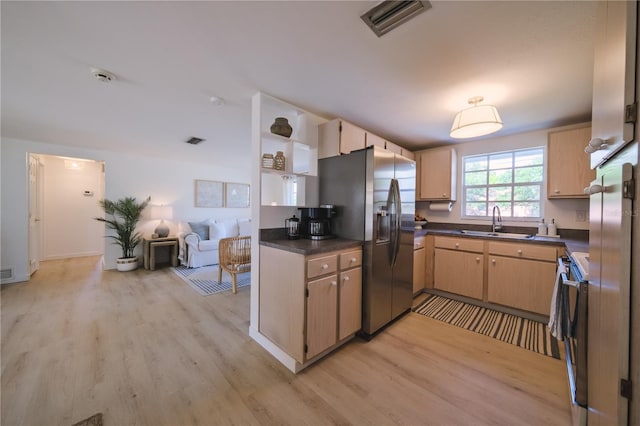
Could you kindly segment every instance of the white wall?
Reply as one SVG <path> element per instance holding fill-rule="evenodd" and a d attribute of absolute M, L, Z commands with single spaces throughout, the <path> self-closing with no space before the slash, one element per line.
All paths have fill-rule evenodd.
<path fill-rule="evenodd" d="M 105 198 L 116 199 L 127 196 L 134 196 L 140 201 L 150 195 L 153 204 L 169 204 L 173 206 L 174 221 L 170 224 L 172 233 L 176 233 L 178 220 L 202 220 L 213 217 L 250 217 L 250 209 L 194 208 L 194 180 L 198 179 L 250 183 L 250 161 L 246 147 L 239 143 L 228 149 L 238 149 L 236 155 L 230 156 L 236 160 L 225 159 L 224 163 L 216 163 L 214 158 L 210 164 L 188 163 L 164 159 L 129 155 L 113 152 L 4 138 L 0 141 L 1 213 L 1 268 L 14 268 L 14 279 L 2 283 L 28 280 L 28 240 L 27 159 L 28 153 L 34 153 L 91 159 L 105 162 Z M 115 259 L 120 256 L 119 248 L 105 240 L 105 269 L 115 268 Z M 150 234 L 159 221 L 148 221 L 139 228 L 144 232 Z"/>
<path fill-rule="evenodd" d="M 102 163 L 94 161 L 72 161 L 78 168 L 70 168 L 66 167 L 72 160 L 46 155 L 39 155 L 42 165 L 43 202 L 41 215 L 42 219 L 43 235 L 42 260 L 46 260 L 102 254 L 104 250 L 104 225 L 93 219 L 103 214 L 98 201 L 104 197 L 104 181 L 102 171 Z M 85 196 L 83 191 L 90 191 L 93 196 Z"/>
<path fill-rule="evenodd" d="M 461 159 L 465 156 L 492 152 L 496 152 L 541 146 L 546 146 L 549 131 L 569 129 L 589 125 L 589 123 L 581 124 L 523 133 L 456 144 L 452 145 L 456 150 L 458 158 L 457 177 L 457 200 L 453 205 L 452 212 L 443 212 L 429 211 L 429 202 L 417 202 L 415 212 L 433 222 L 450 223 L 491 224 L 491 220 L 481 219 L 461 219 L 462 199 L 462 174 Z M 554 219 L 559 229 L 578 229 L 585 230 L 589 228 L 588 216 L 583 222 L 576 219 L 581 213 L 588 214 L 589 206 L 589 199 L 574 199 L 548 200 L 544 194 L 543 212 L 546 224 Z M 535 226 L 535 221 L 522 221 L 504 220 L 505 225 L 522 226 Z M 545 177 L 546 175 L 546 150 L 545 152 Z M 585 146 L 589 142 L 585 140 Z"/>

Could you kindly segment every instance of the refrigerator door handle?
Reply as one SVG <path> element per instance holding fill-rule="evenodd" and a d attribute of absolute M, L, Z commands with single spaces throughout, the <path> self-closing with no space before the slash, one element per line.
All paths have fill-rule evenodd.
<path fill-rule="evenodd" d="M 390 190 L 392 194 L 394 207 L 395 207 L 393 211 L 395 215 L 393 223 L 393 228 L 392 234 L 393 238 L 392 247 L 392 253 L 391 266 L 394 267 L 396 262 L 399 250 L 400 242 L 401 218 L 401 204 L 399 187 L 397 178 L 391 180 Z"/>

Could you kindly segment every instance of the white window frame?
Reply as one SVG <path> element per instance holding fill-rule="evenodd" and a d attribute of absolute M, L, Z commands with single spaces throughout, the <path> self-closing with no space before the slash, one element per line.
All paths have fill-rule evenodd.
<path fill-rule="evenodd" d="M 512 222 L 530 222 L 537 221 L 544 217 L 544 213 L 546 181 L 546 150 L 545 146 L 535 146 L 510 150 L 469 155 L 461 157 L 461 173 L 462 189 L 461 218 L 474 220 L 484 220 L 492 218 L 492 201 L 487 201 L 487 210 L 486 215 L 467 215 L 466 211 L 467 203 L 467 188 L 486 188 L 488 193 L 489 188 L 509 186 L 512 188 L 519 186 L 526 186 L 537 185 L 540 187 L 539 212 L 539 216 L 521 217 L 509 215 L 505 215 L 505 212 L 501 212 L 502 217 Z M 515 157 L 515 153 L 526 151 L 534 151 L 539 149 L 542 154 L 542 179 L 538 182 L 526 182 L 514 183 L 515 171 L 528 166 L 518 167 L 515 166 L 515 161 L 512 161 L 511 170 L 512 178 L 510 183 L 488 184 L 488 172 L 490 171 L 489 158 L 493 155 L 501 155 L 510 154 Z M 480 157 L 487 157 L 487 182 L 483 185 L 466 185 L 466 163 L 468 159 L 474 159 Z M 513 211 L 513 203 L 519 201 L 530 201 L 528 200 L 514 200 L 513 195 L 514 191 L 512 190 L 510 203 L 512 204 L 512 213 Z M 504 169 L 492 169 L 495 170 L 506 170 Z"/>

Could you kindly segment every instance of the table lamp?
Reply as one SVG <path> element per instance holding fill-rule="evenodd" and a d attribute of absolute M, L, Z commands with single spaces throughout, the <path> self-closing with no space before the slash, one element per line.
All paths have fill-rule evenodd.
<path fill-rule="evenodd" d="M 172 207 L 165 205 L 156 205 L 151 207 L 151 218 L 156 220 L 160 218 L 160 222 L 153 232 L 160 238 L 168 237 L 170 231 L 169 226 L 165 223 L 165 219 L 168 220 L 172 220 Z"/>

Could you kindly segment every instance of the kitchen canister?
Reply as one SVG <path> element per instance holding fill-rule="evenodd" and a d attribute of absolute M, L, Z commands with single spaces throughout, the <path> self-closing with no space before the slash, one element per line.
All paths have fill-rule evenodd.
<path fill-rule="evenodd" d="M 277 151 L 275 158 L 274 156 L 274 161 L 273 168 L 276 170 L 284 171 L 285 170 L 286 160 L 283 152 L 281 151 Z"/>
<path fill-rule="evenodd" d="M 274 158 L 273 154 L 263 154 L 262 159 L 262 167 L 264 168 L 273 169 L 274 167 Z"/>

